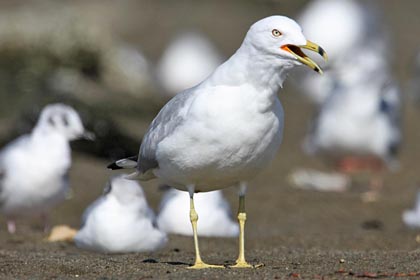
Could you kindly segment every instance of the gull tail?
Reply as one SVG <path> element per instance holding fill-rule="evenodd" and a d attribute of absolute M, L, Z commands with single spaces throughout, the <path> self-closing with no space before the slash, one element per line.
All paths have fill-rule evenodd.
<path fill-rule="evenodd" d="M 121 169 L 133 169 L 137 167 L 137 165 L 138 155 L 134 156 L 118 160 L 112 163 L 107 166 L 108 169 L 116 170 Z"/>
<path fill-rule="evenodd" d="M 137 168 L 138 164 L 138 156 L 133 156 L 131 157 L 130 157 L 118 160 L 108 165 L 107 168 L 112 170 L 129 169 L 133 169 Z M 135 172 L 125 175 L 125 178 L 131 180 L 139 180 L 144 181 L 149 180 L 155 178 L 155 174 L 154 176 L 152 169 L 145 172 L 144 173 L 137 170 Z"/>

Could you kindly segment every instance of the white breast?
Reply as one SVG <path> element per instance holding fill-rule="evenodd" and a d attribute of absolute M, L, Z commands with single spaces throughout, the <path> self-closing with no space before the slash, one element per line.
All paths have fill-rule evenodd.
<path fill-rule="evenodd" d="M 221 191 L 214 191 L 205 193 L 198 193 L 194 195 L 195 208 L 200 217 L 198 224 L 198 232 L 200 236 L 227 237 L 233 237 L 239 234 L 238 222 L 232 220 L 230 208 Z M 159 214 L 157 220 L 158 227 L 165 232 L 170 233 L 192 236 L 193 233 L 189 216 L 189 196 L 187 192 L 177 191 L 179 190 L 171 189 L 164 194 L 161 202 Z"/>
<path fill-rule="evenodd" d="M 160 144 L 157 153 L 159 167 L 156 174 L 172 186 L 183 188 L 189 184 L 194 184 L 200 191 L 205 191 L 223 188 L 252 177 L 272 160 L 281 142 L 283 123 L 283 110 L 277 97 L 270 99 L 262 93 L 251 88 L 243 87 L 219 87 L 200 93 L 192 105 L 188 114 L 188 122 Z"/>
<path fill-rule="evenodd" d="M 44 137 L 40 139 L 29 138 L 24 144 L 9 149 L 4 156 L 6 171 L 6 175 L 3 182 L 2 199 L 3 200 L 2 211 L 11 214 L 24 214 L 25 211 L 29 214 L 36 214 L 49 208 L 64 199 L 68 187 L 67 183 L 63 178 L 69 168 L 71 163 L 70 152 L 70 148 L 67 141 L 62 137 L 56 135 L 49 137 Z"/>

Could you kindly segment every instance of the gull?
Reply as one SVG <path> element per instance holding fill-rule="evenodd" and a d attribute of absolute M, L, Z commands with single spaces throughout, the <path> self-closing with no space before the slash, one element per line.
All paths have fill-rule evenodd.
<path fill-rule="evenodd" d="M 326 54 L 322 48 L 306 39 L 299 25 L 293 20 L 284 16 L 271 16 L 254 23 L 249 29 L 241 46 L 226 62 L 221 65 L 206 79 L 196 86 L 179 93 L 164 106 L 152 122 L 143 139 L 138 156 L 119 160 L 108 166 L 112 169 L 127 168 L 137 169 L 127 177 L 134 179 L 147 180 L 157 177 L 166 185 L 188 192 L 190 197 L 190 220 L 192 224 L 196 256 L 194 265 L 190 268 L 197 269 L 224 266 L 210 265 L 203 262 L 200 255 L 197 233 L 197 224 L 198 216 L 194 206 L 194 193 L 212 191 L 234 186 L 239 187 L 239 202 L 238 217 L 240 229 L 239 240 L 239 254 L 234 267 L 244 268 L 253 267 L 245 260 L 244 245 L 244 228 L 246 219 L 245 204 L 246 183 L 267 166 L 274 157 L 281 143 L 283 126 L 283 110 L 277 95 L 289 70 L 298 65 L 306 65 L 319 73 L 323 72 L 318 64 L 304 54 L 301 48 L 317 52 L 326 59 Z"/>
<path fill-rule="evenodd" d="M 178 35 L 169 45 L 165 50 L 157 66 L 157 75 L 162 86 L 165 91 L 172 96 L 183 90 L 191 87 L 200 82 L 213 72 L 222 62 L 222 57 L 216 48 L 208 38 L 203 34 L 196 31 L 189 31 Z"/>
<path fill-rule="evenodd" d="M 103 195 L 90 205 L 85 211 L 82 218 L 82 228 L 74 235 L 74 242 L 78 247 L 101 252 L 138 252 L 153 251 L 162 247 L 166 244 L 167 240 L 166 234 L 154 226 L 155 215 L 152 210 L 148 205 L 143 191 L 141 187 L 137 182 L 126 179 L 121 175 L 111 179 L 107 186 L 105 187 Z"/>
<path fill-rule="evenodd" d="M 381 170 L 384 164 L 392 171 L 400 165 L 396 157 L 402 139 L 400 119 L 401 100 L 399 87 L 389 72 L 387 62 L 382 57 L 378 56 L 374 48 L 369 48 L 362 53 L 345 57 L 347 68 L 336 72 L 335 85 L 330 91 L 329 96 L 321 107 L 305 140 L 304 147 L 309 154 L 318 154 L 326 156 L 336 162 L 339 169 L 346 173 L 368 169 L 377 173 Z M 371 187 L 377 189 L 381 188 L 382 183 L 380 178 L 372 178 Z"/>
<path fill-rule="evenodd" d="M 77 112 L 69 106 L 59 103 L 46 106 L 42 111 L 36 125 L 30 135 L 21 136 L 7 145 L 0 153 L 0 211 L 6 216 L 8 231 L 14 234 L 16 230 L 15 217 L 32 215 L 39 216 L 44 220 L 44 229 L 48 229 L 48 211 L 54 206 L 63 201 L 69 190 L 68 172 L 71 165 L 71 152 L 69 141 L 81 138 L 93 139 L 93 134 L 86 131 Z"/>
<path fill-rule="evenodd" d="M 221 191 L 211 191 L 213 192 L 199 193 L 194 196 L 196 206 L 196 210 L 200 215 L 201 219 L 198 223 L 198 234 L 202 236 L 215 237 L 234 237 L 239 235 L 239 227 L 231 218 L 230 206 L 224 197 Z M 188 219 L 188 196 L 185 195 L 185 192 L 171 188 L 165 192 L 160 204 L 160 208 L 157 220 L 157 224 L 159 228 L 168 233 L 178 234 L 191 236 L 193 233 L 190 222 Z"/>

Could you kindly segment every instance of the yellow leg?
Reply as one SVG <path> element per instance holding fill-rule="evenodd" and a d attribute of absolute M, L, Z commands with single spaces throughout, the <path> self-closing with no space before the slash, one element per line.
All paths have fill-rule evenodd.
<path fill-rule="evenodd" d="M 196 257 L 194 265 L 189 267 L 189 269 L 193 269 L 214 268 L 224 268 L 224 266 L 218 265 L 210 265 L 203 262 L 200 255 L 198 240 L 197 231 L 197 226 L 198 216 L 196 212 L 194 207 L 193 194 L 191 195 L 190 193 L 190 218 L 193 230 L 194 240 L 195 249 Z"/>
<path fill-rule="evenodd" d="M 252 268 L 255 267 L 246 262 L 245 257 L 245 245 L 244 230 L 246 218 L 245 207 L 245 194 L 239 196 L 239 200 L 238 219 L 240 228 L 239 243 L 239 254 L 235 265 L 231 266 L 233 268 Z"/>

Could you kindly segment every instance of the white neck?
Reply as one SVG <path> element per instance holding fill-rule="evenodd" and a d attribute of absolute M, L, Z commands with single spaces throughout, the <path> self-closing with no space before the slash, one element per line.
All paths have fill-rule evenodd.
<path fill-rule="evenodd" d="M 260 50 L 257 49 L 246 41 L 245 41 L 237 51 L 224 64 L 220 65 L 204 84 L 204 85 L 215 86 L 223 85 L 230 86 L 235 86 L 243 84 L 247 84 L 252 86 L 257 90 L 275 96 L 281 87 L 287 75 L 288 70 L 292 68 L 294 64 L 292 61 L 279 58 L 269 54 L 265 54 Z"/>

